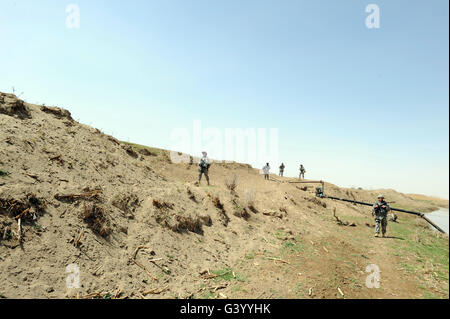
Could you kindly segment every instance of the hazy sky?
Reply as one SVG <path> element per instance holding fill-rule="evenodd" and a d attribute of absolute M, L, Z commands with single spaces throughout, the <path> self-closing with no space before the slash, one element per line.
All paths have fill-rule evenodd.
<path fill-rule="evenodd" d="M 448 0 L 419 1 L 295 0 L 164 0 L 152 1 L 74 0 L 68 1 L 0 0 L 0 91 L 11 92 L 13 85 L 27 102 L 61 106 L 70 110 L 74 118 L 124 140 L 169 149 L 174 147 L 173 132 L 179 127 L 193 133 L 194 121 L 201 121 L 202 128 L 213 128 L 222 132 L 227 128 L 256 129 L 278 129 L 278 157 L 286 166 L 285 175 L 297 176 L 299 163 L 305 164 L 307 178 L 322 179 L 345 187 L 388 188 L 449 198 L 449 67 Z M 366 28 L 366 6 L 372 3 L 380 7 L 380 28 Z M 74 3 L 80 10 L 80 28 L 68 28 L 66 7 Z M 267 158 L 258 158 L 252 165 L 260 168 Z M 209 155 L 217 159 L 218 152 L 210 149 Z M 190 146 L 195 154 L 201 149 Z M 270 163 L 275 168 L 281 163 Z"/>

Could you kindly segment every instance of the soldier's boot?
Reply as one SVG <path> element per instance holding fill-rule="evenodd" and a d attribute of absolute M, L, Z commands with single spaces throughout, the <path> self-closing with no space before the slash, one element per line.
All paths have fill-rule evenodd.
<path fill-rule="evenodd" d="M 374 233 L 376 234 L 373 236 L 378 238 L 379 236 L 379 234 L 378 233 Z"/>
<path fill-rule="evenodd" d="M 382 238 L 385 238 L 386 237 L 385 233 L 382 233 Z"/>

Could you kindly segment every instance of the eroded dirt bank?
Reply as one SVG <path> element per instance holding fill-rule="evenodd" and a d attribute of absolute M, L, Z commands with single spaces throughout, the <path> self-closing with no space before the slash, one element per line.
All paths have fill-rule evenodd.
<path fill-rule="evenodd" d="M 398 222 L 388 224 L 389 239 L 373 239 L 373 222 L 369 208 L 315 197 L 314 184 L 290 184 L 288 178 L 266 181 L 252 166 L 236 163 L 226 164 L 214 163 L 210 171 L 212 186 L 194 186 L 198 168 L 194 164 L 172 164 L 167 151 L 123 143 L 93 128 L 74 121 L 67 110 L 24 103 L 13 95 L 0 93 L 0 295 L 6 298 L 341 298 L 448 298 L 448 237 L 435 233 L 420 219 L 398 213 Z M 326 192 L 330 195 L 372 202 L 381 191 L 394 207 L 430 211 L 449 202 L 433 198 L 399 193 L 393 190 L 375 190 L 342 189 L 326 182 Z M 381 272 L 380 289 L 366 288 L 366 266 L 376 264 Z M 80 289 L 67 288 L 66 266 L 76 264 L 80 271 Z M 229 188 L 235 174 L 237 178 L 235 190 Z"/>

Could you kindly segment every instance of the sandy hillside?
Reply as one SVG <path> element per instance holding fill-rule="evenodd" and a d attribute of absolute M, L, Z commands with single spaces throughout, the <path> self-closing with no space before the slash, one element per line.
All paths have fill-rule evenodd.
<path fill-rule="evenodd" d="M 59 108 L 27 104 L 10 94 L 0 94 L 0 298 L 294 298 L 448 298 L 448 237 L 434 232 L 419 218 L 398 213 L 398 222 L 389 222 L 387 239 L 373 239 L 373 220 L 370 215 L 370 208 L 315 197 L 315 184 L 291 184 L 295 179 L 274 177 L 266 182 L 256 169 L 240 163 L 213 163 L 210 172 L 212 186 L 196 186 L 197 170 L 195 159 L 190 164 L 172 164 L 168 151 L 123 143 L 93 128 L 74 121 L 68 111 Z M 389 189 L 372 191 L 339 188 L 326 182 L 325 193 L 335 196 L 373 202 L 380 191 L 393 206 L 427 212 L 442 206 L 448 207 L 448 201 L 415 195 L 405 195 Z M 376 264 L 381 272 L 380 288 L 366 288 L 366 266 Z M 66 287 L 66 266 L 76 264 L 80 271 L 80 289 Z M 233 178 L 237 178 L 235 190 L 230 190 Z"/>

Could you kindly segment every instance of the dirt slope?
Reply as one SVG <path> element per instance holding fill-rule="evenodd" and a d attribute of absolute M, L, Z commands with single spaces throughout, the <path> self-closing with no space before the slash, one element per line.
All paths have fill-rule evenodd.
<path fill-rule="evenodd" d="M 389 239 L 373 239 L 373 223 L 369 208 L 315 197 L 313 184 L 290 184 L 287 177 L 265 181 L 257 170 L 247 165 L 235 163 L 214 163 L 210 171 L 212 186 L 194 185 L 198 170 L 194 160 L 192 164 L 172 164 L 167 151 L 123 143 L 93 128 L 74 121 L 68 111 L 57 108 L 27 104 L 10 94 L 0 94 L 0 298 L 225 298 L 448 298 L 448 237 L 437 234 L 416 218 L 399 214 L 398 223 L 389 223 Z M 326 182 L 326 194 L 372 202 L 380 191 L 397 207 L 428 211 L 447 205 L 448 201 L 402 194 L 392 190 L 369 191 L 339 188 Z M 366 267 L 370 264 L 377 264 L 381 272 L 380 289 L 366 288 Z M 80 289 L 66 287 L 67 266 L 75 263 L 80 271 Z M 237 187 L 233 192 L 225 185 L 237 176 Z M 345 224 L 339 225 L 332 211 Z"/>

